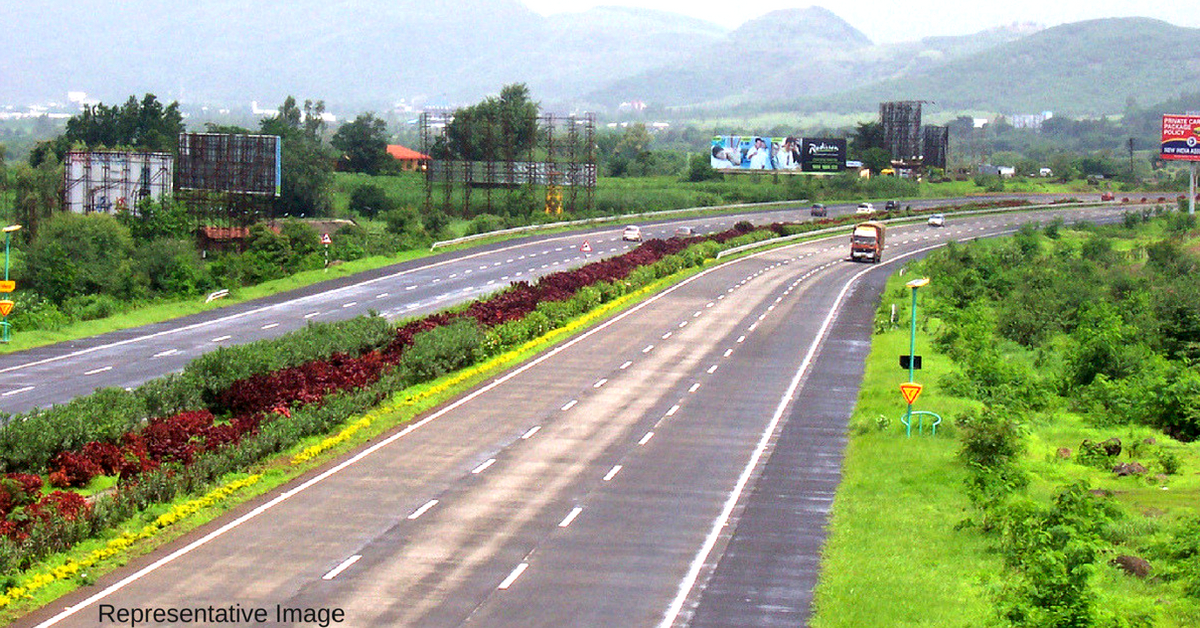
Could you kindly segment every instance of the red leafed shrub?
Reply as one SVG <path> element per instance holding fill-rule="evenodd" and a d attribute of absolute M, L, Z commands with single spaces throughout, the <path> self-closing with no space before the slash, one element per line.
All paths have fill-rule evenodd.
<path fill-rule="evenodd" d="M 298 366 L 274 372 L 257 375 L 235 382 L 218 396 L 219 403 L 239 416 L 263 413 L 276 413 L 294 403 L 306 404 L 319 402 L 329 393 L 357 388 L 371 384 L 378 379 L 387 365 L 379 352 L 372 351 L 357 357 L 336 353 L 328 359 L 309 362 Z"/>
<path fill-rule="evenodd" d="M 43 481 L 40 476 L 27 473 L 9 473 L 3 477 L 8 481 L 3 483 L 3 486 L 7 486 L 18 492 L 12 496 L 19 503 L 32 502 L 40 492 L 43 486 Z"/>
<path fill-rule="evenodd" d="M 58 488 L 83 487 L 94 477 L 102 473 L 102 469 L 86 455 L 77 452 L 65 451 L 56 455 L 50 462 L 49 467 L 52 471 L 49 476 L 50 484 Z"/>
<path fill-rule="evenodd" d="M 190 464 L 194 455 L 203 445 L 201 438 L 205 431 L 213 426 L 214 420 L 212 413 L 207 410 L 196 410 L 151 420 L 145 429 L 141 432 L 149 457 L 157 462 L 177 461 L 185 464 Z"/>
<path fill-rule="evenodd" d="M 90 459 L 95 465 L 99 467 L 104 475 L 114 475 L 119 472 L 123 460 L 120 448 L 111 443 L 102 443 L 94 441 L 86 444 L 82 451 L 83 455 Z"/>
<path fill-rule="evenodd" d="M 122 439 L 122 462 L 119 472 L 119 477 L 122 482 L 130 481 L 143 473 L 159 467 L 158 463 L 150 458 L 143 435 L 136 433 L 126 433 Z"/>
<path fill-rule="evenodd" d="M 39 501 L 29 507 L 28 511 L 31 519 L 46 521 L 55 516 L 59 517 L 68 521 L 73 521 L 88 514 L 91 508 L 85 498 L 77 493 L 57 490 L 45 496 Z"/>

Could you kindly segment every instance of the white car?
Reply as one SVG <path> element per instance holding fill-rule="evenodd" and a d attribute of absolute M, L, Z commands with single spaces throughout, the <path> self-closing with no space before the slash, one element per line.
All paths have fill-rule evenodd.
<path fill-rule="evenodd" d="M 944 227 L 945 219 L 943 214 L 934 214 L 929 217 L 927 221 L 927 225 L 934 227 Z"/>
<path fill-rule="evenodd" d="M 864 202 L 859 204 L 856 210 L 856 214 L 872 214 L 876 212 L 875 208 L 872 203 Z"/>
<path fill-rule="evenodd" d="M 640 228 L 637 226 L 626 226 L 623 232 L 622 239 L 624 241 L 633 241 L 638 242 L 642 241 L 642 234 Z"/>

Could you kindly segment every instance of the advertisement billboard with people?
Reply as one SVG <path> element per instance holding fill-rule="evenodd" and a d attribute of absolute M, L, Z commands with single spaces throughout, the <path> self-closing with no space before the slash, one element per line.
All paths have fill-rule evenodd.
<path fill-rule="evenodd" d="M 714 136 L 711 143 L 710 166 L 714 169 L 727 172 L 736 171 L 838 172 L 845 169 L 845 140 L 840 138 L 821 138 L 809 139 L 796 136 L 779 136 L 759 135 L 731 136 Z"/>

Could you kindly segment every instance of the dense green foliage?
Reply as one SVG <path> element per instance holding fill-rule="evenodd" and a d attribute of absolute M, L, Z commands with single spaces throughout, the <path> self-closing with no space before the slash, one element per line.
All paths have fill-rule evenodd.
<path fill-rule="evenodd" d="M 387 153 L 388 136 L 386 122 L 370 113 L 359 114 L 353 121 L 341 126 L 332 137 L 330 143 L 333 148 L 342 152 L 342 159 L 346 170 L 374 175 L 380 173 L 391 160 Z"/>

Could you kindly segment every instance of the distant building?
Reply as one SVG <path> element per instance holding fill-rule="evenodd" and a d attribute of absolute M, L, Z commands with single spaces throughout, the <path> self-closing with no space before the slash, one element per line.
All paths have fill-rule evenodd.
<path fill-rule="evenodd" d="M 427 169 L 430 158 L 429 156 L 401 145 L 387 145 L 387 153 L 394 159 L 399 162 L 401 169 L 407 171 L 423 171 Z"/>
<path fill-rule="evenodd" d="M 1043 123 L 1054 116 L 1053 111 L 1045 111 L 1039 114 L 1018 114 L 1010 116 L 1007 119 L 1010 125 L 1016 128 L 1024 128 L 1040 130 Z"/>

